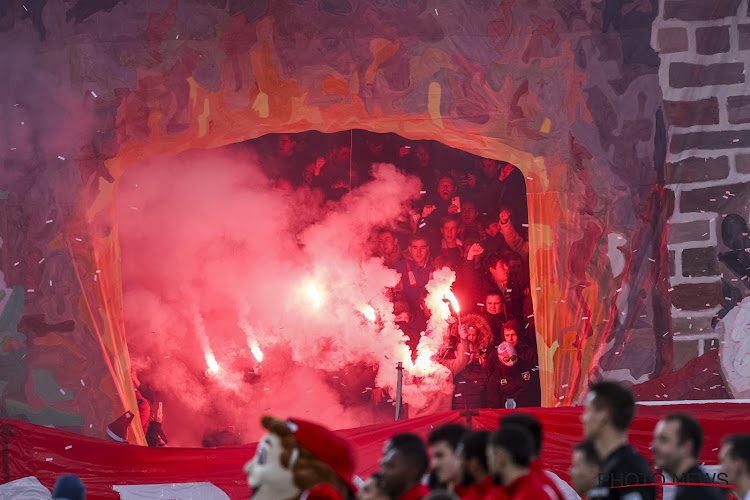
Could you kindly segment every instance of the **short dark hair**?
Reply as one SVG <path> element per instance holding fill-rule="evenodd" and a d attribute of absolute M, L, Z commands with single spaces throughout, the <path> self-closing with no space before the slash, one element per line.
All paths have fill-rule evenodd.
<path fill-rule="evenodd" d="M 726 436 L 721 443 L 730 446 L 729 455 L 731 458 L 739 460 L 743 462 L 747 470 L 750 471 L 750 434 L 735 434 Z"/>
<path fill-rule="evenodd" d="M 490 440 L 490 446 L 497 448 L 501 448 L 507 452 L 515 464 L 522 467 L 527 467 L 530 463 L 532 455 L 533 445 L 533 439 L 525 428 L 515 426 L 508 426 L 500 429 L 491 435 Z"/>
<path fill-rule="evenodd" d="M 397 236 L 394 230 L 391 229 L 387 227 L 382 227 L 378 229 L 377 234 L 379 236 L 386 233 L 391 234 L 394 238 Z"/>
<path fill-rule="evenodd" d="M 388 448 L 404 456 L 416 469 L 418 473 L 418 478 L 421 478 L 426 472 L 429 466 L 429 458 L 424 443 L 420 437 L 412 433 L 400 433 L 392 437 L 388 443 Z"/>
<path fill-rule="evenodd" d="M 500 419 L 500 427 L 503 428 L 510 426 L 520 427 L 526 430 L 532 439 L 532 451 L 535 456 L 539 456 L 541 452 L 543 436 L 542 426 L 540 421 L 535 417 L 526 413 L 512 413 L 504 416 Z"/>
<path fill-rule="evenodd" d="M 420 240 L 424 240 L 428 245 L 429 246 L 430 237 L 428 233 L 426 231 L 418 230 L 418 231 L 414 233 L 409 237 L 408 244 L 410 245 L 415 241 Z"/>
<path fill-rule="evenodd" d="M 490 440 L 491 433 L 485 429 L 480 431 L 472 432 L 465 436 L 462 442 L 462 451 L 467 460 L 473 459 L 477 459 L 485 472 L 489 470 L 486 451 L 487 446 Z"/>
<path fill-rule="evenodd" d="M 574 446 L 573 451 L 579 451 L 583 454 L 585 462 L 590 465 L 600 465 L 601 461 L 592 441 L 586 440 L 581 442 Z"/>
<path fill-rule="evenodd" d="M 499 261 L 503 261 L 507 266 L 509 263 L 509 259 L 506 254 L 501 252 L 497 252 L 488 256 L 485 262 L 488 269 L 496 267 L 496 266 Z"/>
<path fill-rule="evenodd" d="M 619 383 L 607 381 L 601 381 L 590 386 L 589 392 L 594 393 L 594 397 L 591 403 L 596 409 L 609 411 L 611 424 L 619 431 L 626 431 L 629 427 L 635 415 L 635 400 L 631 391 Z"/>
<path fill-rule="evenodd" d="M 429 446 L 433 446 L 439 442 L 447 442 L 451 449 L 455 452 L 461 442 L 468 433 L 469 431 L 464 425 L 455 423 L 446 424 L 433 429 L 429 435 L 427 442 Z"/>
<path fill-rule="evenodd" d="M 448 214 L 444 216 L 443 216 L 440 221 L 440 228 L 442 228 L 446 223 L 451 222 L 455 222 L 460 225 L 460 220 L 458 216 L 455 214 Z"/>
<path fill-rule="evenodd" d="M 665 417 L 663 421 L 672 422 L 679 422 L 679 427 L 677 432 L 679 443 L 681 444 L 688 440 L 693 441 L 693 447 L 692 454 L 694 458 L 699 458 L 703 443 L 703 432 L 701 426 L 697 420 L 683 413 L 674 413 Z"/>
<path fill-rule="evenodd" d="M 512 330 L 519 334 L 523 332 L 521 325 L 521 323 L 516 319 L 510 319 L 503 324 L 502 328 L 503 330 L 507 329 Z M 508 415 L 511 416 L 513 415 Z"/>

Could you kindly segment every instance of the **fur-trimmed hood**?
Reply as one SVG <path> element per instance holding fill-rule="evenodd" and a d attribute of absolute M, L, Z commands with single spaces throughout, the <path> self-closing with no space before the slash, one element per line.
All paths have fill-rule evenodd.
<path fill-rule="evenodd" d="M 461 316 L 461 324 L 467 326 L 475 326 L 479 329 L 478 345 L 479 349 L 483 351 L 489 348 L 491 342 L 493 337 L 490 325 L 485 318 L 478 314 L 472 313 Z"/>

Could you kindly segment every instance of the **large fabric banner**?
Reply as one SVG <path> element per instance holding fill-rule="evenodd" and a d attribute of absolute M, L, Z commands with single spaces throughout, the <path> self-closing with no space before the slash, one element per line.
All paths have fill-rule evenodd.
<path fill-rule="evenodd" d="M 179 498 L 240 499 L 249 498 L 251 491 L 242 472 L 243 465 L 254 455 L 255 445 L 204 449 L 182 448 L 151 448 L 103 441 L 53 429 L 16 421 L 4 420 L 0 422 L 3 451 L 3 473 L 0 498 L 4 498 L 10 481 L 34 477 L 45 487 L 51 489 L 57 477 L 65 473 L 78 474 L 85 483 L 91 498 L 160 498 Z M 706 435 L 701 459 L 707 465 L 716 464 L 721 439 L 728 432 L 750 432 L 750 420 L 746 418 L 747 406 L 738 403 L 720 404 L 713 403 L 669 406 L 641 406 L 630 433 L 631 440 L 641 453 L 650 460 L 649 446 L 653 429 L 660 417 L 673 412 L 686 412 L 700 420 Z M 500 417 L 510 412 L 506 410 L 481 410 L 474 412 L 452 412 L 385 424 L 341 431 L 354 445 L 358 454 L 357 474 L 364 478 L 378 469 L 384 443 L 393 435 L 402 432 L 413 432 L 425 438 L 433 428 L 446 423 L 471 421 L 473 430 L 497 428 Z M 542 460 L 547 468 L 566 480 L 572 447 L 582 439 L 581 407 L 530 410 L 543 422 L 545 438 Z M 25 484 L 34 484 L 33 480 L 26 479 Z"/>

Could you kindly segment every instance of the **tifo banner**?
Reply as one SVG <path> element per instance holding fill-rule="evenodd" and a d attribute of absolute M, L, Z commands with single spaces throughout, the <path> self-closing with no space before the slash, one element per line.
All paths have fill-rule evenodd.
<path fill-rule="evenodd" d="M 2 484 L 0 488 L 0 498 L 5 498 L 3 490 L 9 481 L 33 477 L 50 490 L 59 474 L 70 473 L 80 476 L 86 485 L 90 498 L 156 498 L 164 494 L 166 498 L 193 498 L 220 499 L 247 499 L 251 492 L 242 471 L 243 465 L 254 455 L 255 445 L 203 449 L 181 448 L 151 448 L 104 441 L 17 421 L 3 420 L 0 424 L 2 440 Z M 688 413 L 700 421 L 705 431 L 705 442 L 701 458 L 707 466 L 716 464 L 721 439 L 728 432 L 750 432 L 750 421 L 747 417 L 747 404 L 717 403 L 661 406 L 640 406 L 630 434 L 631 440 L 641 453 L 650 460 L 649 447 L 654 426 L 662 416 L 675 412 Z M 451 422 L 466 422 L 470 418 L 473 430 L 496 429 L 500 418 L 510 410 L 479 410 L 471 412 L 457 411 L 390 423 L 340 431 L 354 444 L 358 454 L 357 473 L 363 478 L 377 470 L 384 442 L 399 432 L 413 432 L 425 438 L 432 428 Z M 542 460 L 547 468 L 566 480 L 572 447 L 582 439 L 581 407 L 527 410 L 543 422 L 545 438 Z"/>

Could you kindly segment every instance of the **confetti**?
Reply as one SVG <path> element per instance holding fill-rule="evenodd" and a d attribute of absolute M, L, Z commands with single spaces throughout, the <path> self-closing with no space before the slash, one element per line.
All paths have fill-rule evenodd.
<path fill-rule="evenodd" d="M 172 356 L 167 355 L 164 356 L 165 359 L 168 359 Z"/>
<path fill-rule="evenodd" d="M 266 387 L 265 389 L 264 387 L 264 391 L 269 391 L 270 389 Z"/>
<path fill-rule="evenodd" d="M 52 281 L 51 279 L 49 282 L 50 283 L 50 287 L 53 286 Z"/>
<path fill-rule="evenodd" d="M 28 12 L 28 8 L 24 5 L 26 4 L 24 4 L 22 5 L 25 11 Z"/>
<path fill-rule="evenodd" d="M 20 263 L 21 262 L 16 262 L 14 265 L 14 267 L 19 265 Z"/>
<path fill-rule="evenodd" d="M 528 181 L 529 180 L 533 180 L 533 178 L 529 176 L 527 176 Z"/>
<path fill-rule="evenodd" d="M 93 424 L 90 424 L 90 428 L 93 428 Z"/>
<path fill-rule="evenodd" d="M 83 240 L 79 238 L 76 238 L 77 241 L 82 242 Z"/>
<path fill-rule="evenodd" d="M 454 396 L 459 397 L 463 395 L 460 393 L 456 393 L 458 394 L 454 394 Z"/>
<path fill-rule="evenodd" d="M 81 385 L 85 387 L 85 383 L 83 379 L 80 379 Z"/>
<path fill-rule="evenodd" d="M 34 291 L 34 289 L 27 289 L 28 294 L 29 293 L 33 293 Z"/>
<path fill-rule="evenodd" d="M 97 274 L 101 273 L 101 270 L 97 269 L 96 272 Z"/>
<path fill-rule="evenodd" d="M 53 458 L 46 458 L 46 461 L 49 462 L 53 461 Z"/>
<path fill-rule="evenodd" d="M 420 191 L 420 194 L 425 194 L 428 192 L 426 191 Z"/>
<path fill-rule="evenodd" d="M 438 14 L 439 16 L 437 8 L 435 8 L 435 12 L 437 16 Z"/>
<path fill-rule="evenodd" d="M 138 210 L 138 208 L 133 206 L 131 206 L 130 209 L 136 211 Z"/>
<path fill-rule="evenodd" d="M 98 276 L 96 274 L 94 277 L 95 282 L 96 281 L 97 281 Z"/>
<path fill-rule="evenodd" d="M 60 388 L 60 391 L 62 395 L 65 395 L 66 394 L 63 388 Z"/>
<path fill-rule="evenodd" d="M 672 292 L 674 289 L 674 287 L 672 287 L 668 289 L 668 292 Z"/>
<path fill-rule="evenodd" d="M 420 224 L 419 227 L 420 228 L 424 227 L 425 225 L 426 227 L 426 222 L 424 222 Z"/>
<path fill-rule="evenodd" d="M 484 303 L 477 303 L 477 306 L 483 307 L 484 305 Z"/>
<path fill-rule="evenodd" d="M 42 258 L 39 262 L 40 265 L 43 261 L 44 263 L 45 258 Z"/>
<path fill-rule="evenodd" d="M 96 98 L 98 97 L 97 94 L 93 91 L 90 92 L 93 97 Z"/>
<path fill-rule="evenodd" d="M 655 262 L 655 259 L 649 258 L 647 259 L 650 260 L 650 261 Z"/>
<path fill-rule="evenodd" d="M 53 222 L 53 220 L 48 220 L 47 219 L 46 224 L 49 224 Z"/>
<path fill-rule="evenodd" d="M 65 161 L 65 157 L 58 155 L 58 159 L 63 160 L 61 161 Z"/>
<path fill-rule="evenodd" d="M 72 448 L 72 445 L 69 445 L 65 447 L 65 450 L 68 450 Z"/>

